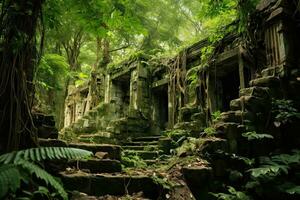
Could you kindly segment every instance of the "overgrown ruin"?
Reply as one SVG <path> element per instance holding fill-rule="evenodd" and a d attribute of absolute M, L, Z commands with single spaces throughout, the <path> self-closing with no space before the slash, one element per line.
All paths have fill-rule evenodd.
<path fill-rule="evenodd" d="M 257 10 L 249 22 L 249 31 L 247 37 L 231 33 L 215 43 L 213 53 L 205 55 L 204 49 L 213 45 L 207 40 L 203 40 L 183 50 L 174 58 L 150 59 L 144 55 L 140 55 L 113 66 L 93 72 L 89 84 L 77 88 L 71 85 L 66 99 L 64 127 L 59 136 L 70 142 L 92 143 L 96 146 L 105 143 L 121 145 L 128 156 L 133 152 L 152 163 L 159 162 L 158 157 L 162 154 L 170 154 L 172 148 L 171 139 L 166 137 L 165 133 L 179 130 L 188 131 L 192 137 L 200 138 L 204 146 L 200 153 L 204 157 L 208 154 L 209 165 L 184 167 L 182 171 L 188 186 L 197 199 L 210 199 L 208 191 L 216 192 L 221 186 L 214 185 L 214 181 L 219 180 L 230 182 L 228 178 L 228 169 L 240 168 L 222 154 L 217 154 L 218 149 L 235 155 L 254 157 L 267 155 L 276 149 L 282 151 L 299 147 L 300 142 L 298 134 L 300 130 L 298 118 L 292 123 L 282 124 L 274 123 L 274 117 L 272 101 L 283 99 L 293 100 L 295 108 L 300 108 L 300 58 L 297 54 L 300 50 L 300 41 L 299 14 L 290 6 L 289 1 L 279 0 L 264 0 L 258 5 Z M 241 134 L 251 131 L 270 134 L 274 138 L 273 142 L 268 141 L 248 142 Z M 202 137 L 207 133 L 208 126 L 213 129 L 215 139 Z M 91 191 L 85 188 L 83 192 L 89 193 Z M 271 193 L 268 197 L 276 199 Z M 150 146 L 148 150 L 143 144 Z"/>

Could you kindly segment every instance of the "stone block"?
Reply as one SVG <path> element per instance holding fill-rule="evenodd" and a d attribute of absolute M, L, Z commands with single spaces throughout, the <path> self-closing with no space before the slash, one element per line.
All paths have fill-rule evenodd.
<path fill-rule="evenodd" d="M 121 158 L 121 147 L 117 145 L 101 144 L 97 144 L 79 143 L 70 143 L 69 146 L 71 147 L 83 149 L 90 151 L 91 151 L 95 154 L 97 152 L 107 152 L 109 156 L 110 159 L 120 160 Z"/>
<path fill-rule="evenodd" d="M 182 170 L 184 177 L 188 186 L 195 197 L 197 199 L 209 199 L 209 195 L 210 187 L 212 186 L 213 176 L 213 172 L 212 168 L 204 166 L 197 166 L 195 167 L 183 167 Z"/>
<path fill-rule="evenodd" d="M 121 172 L 122 170 L 121 164 L 120 161 L 107 159 L 89 159 L 91 160 L 72 161 L 68 164 L 69 166 L 74 167 L 79 167 L 79 169 L 83 170 L 87 170 L 92 173 L 110 173 Z"/>
<path fill-rule="evenodd" d="M 258 87 L 254 86 L 254 87 L 245 88 L 240 90 L 239 95 L 240 97 L 245 96 L 250 96 L 259 97 L 265 99 L 269 99 L 270 97 L 269 88 L 265 87 Z"/>

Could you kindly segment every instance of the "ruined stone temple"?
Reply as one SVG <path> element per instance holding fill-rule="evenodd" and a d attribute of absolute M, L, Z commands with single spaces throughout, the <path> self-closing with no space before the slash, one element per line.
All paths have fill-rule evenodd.
<path fill-rule="evenodd" d="M 255 13 L 250 17 L 247 37 L 243 37 L 236 32 L 227 34 L 214 45 L 215 52 L 207 57 L 202 52 L 211 45 L 208 39 L 200 41 L 186 48 L 172 58 L 163 58 L 151 59 L 144 55 L 137 56 L 105 69 L 94 70 L 88 83 L 79 87 L 69 86 L 66 101 L 64 126 L 59 137 L 67 141 L 40 139 L 41 146 L 67 146 L 90 150 L 95 154 L 93 159 L 68 163 L 73 170 L 60 173 L 65 187 L 71 191 L 76 190 L 93 196 L 114 195 L 120 196 L 130 194 L 142 193 L 148 199 L 165 199 L 163 195 L 168 194 L 170 199 L 176 200 L 189 199 L 209 199 L 210 192 L 224 192 L 226 184 L 239 187 L 240 183 L 230 178 L 230 174 L 234 169 L 245 174 L 244 179 L 248 178 L 248 171 L 243 160 L 238 160 L 239 156 L 246 158 L 255 158 L 268 155 L 276 150 L 285 153 L 295 148 L 299 150 L 300 140 L 300 119 L 296 118 L 281 124 L 275 121 L 274 100 L 292 100 L 296 111 L 300 109 L 300 25 L 300 15 L 288 0 L 261 0 Z M 165 134 L 177 130 L 187 131 L 194 139 L 198 138 L 202 146 L 197 151 L 196 161 L 179 169 L 176 173 L 181 177 L 171 189 L 166 190 L 161 183 L 152 179 L 153 172 L 141 175 L 141 171 L 131 174 L 122 171 L 121 163 L 127 162 L 130 155 L 136 156 L 145 161 L 147 167 L 158 163 L 163 165 L 169 160 L 160 157 L 169 156 L 176 147 L 172 146 L 172 138 Z M 270 134 L 273 140 L 248 141 L 242 134 L 250 130 L 256 132 Z M 276 190 L 264 193 L 264 199 L 300 199 L 285 195 Z M 45 120 L 41 115 L 36 119 L 41 125 L 45 121 L 49 121 L 49 126 L 55 124 L 53 120 Z M 208 127 L 214 130 L 213 136 L 204 134 Z M 192 191 L 184 197 L 175 197 L 183 191 Z M 172 177 L 173 167 L 171 171 L 164 172 Z M 177 155 L 179 161 L 186 155 Z M 299 165 L 295 172 L 299 172 Z"/>
<path fill-rule="evenodd" d="M 216 53 L 207 66 L 201 65 L 201 50 L 209 45 L 207 40 L 200 41 L 182 51 L 176 56 L 170 59 L 150 60 L 142 56 L 127 60 L 107 70 L 99 71 L 94 71 L 89 84 L 76 88 L 70 85 L 65 107 L 65 134 L 72 132 L 77 134 L 81 140 L 92 139 L 105 142 L 141 136 L 158 135 L 163 131 L 169 129 L 188 129 L 196 132 L 200 132 L 211 123 L 211 117 L 214 112 L 219 111 L 223 112 L 222 118 L 234 118 L 238 119 L 252 117 L 264 107 L 266 93 L 272 97 L 287 97 L 291 99 L 300 98 L 297 94 L 299 87 L 299 45 L 299 37 L 300 33 L 293 18 L 293 13 L 287 1 L 262 1 L 257 12 L 260 17 L 254 19 L 251 36 L 256 42 L 256 46 L 245 43 L 239 35 L 233 34 L 226 35 L 218 44 Z M 196 78 L 192 81 L 186 78 L 197 70 Z"/>

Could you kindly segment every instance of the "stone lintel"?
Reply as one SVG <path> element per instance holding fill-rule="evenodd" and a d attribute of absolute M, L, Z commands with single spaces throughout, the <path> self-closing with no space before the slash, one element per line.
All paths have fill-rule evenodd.
<path fill-rule="evenodd" d="M 163 79 L 162 79 L 153 83 L 152 86 L 152 88 L 156 88 L 161 86 L 164 85 L 168 84 L 169 82 L 169 78 L 165 78 Z"/>

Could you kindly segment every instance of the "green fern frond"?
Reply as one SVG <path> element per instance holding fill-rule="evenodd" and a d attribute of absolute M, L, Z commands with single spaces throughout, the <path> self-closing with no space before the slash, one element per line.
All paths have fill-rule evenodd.
<path fill-rule="evenodd" d="M 56 189 L 63 199 L 68 199 L 68 196 L 61 184 L 57 181 L 55 179 L 53 176 L 38 166 L 28 161 L 24 160 L 20 160 L 16 163 L 15 164 L 20 166 L 26 170 L 31 174 L 33 174 L 38 178 L 44 181 L 45 181 L 46 184 L 51 186 L 55 189 Z"/>
<path fill-rule="evenodd" d="M 1 199 L 10 191 L 15 192 L 20 186 L 20 181 L 21 177 L 17 167 L 18 166 L 11 164 L 7 165 L 4 165 L 0 166 L 0 199 Z"/>
<path fill-rule="evenodd" d="M 88 157 L 92 155 L 92 152 L 80 149 L 64 147 L 42 147 L 38 148 L 34 148 L 18 151 L 11 152 L 0 156 L 0 163 L 8 164 L 12 163 L 16 163 L 20 160 L 37 161 L 56 159 L 80 159 Z"/>

